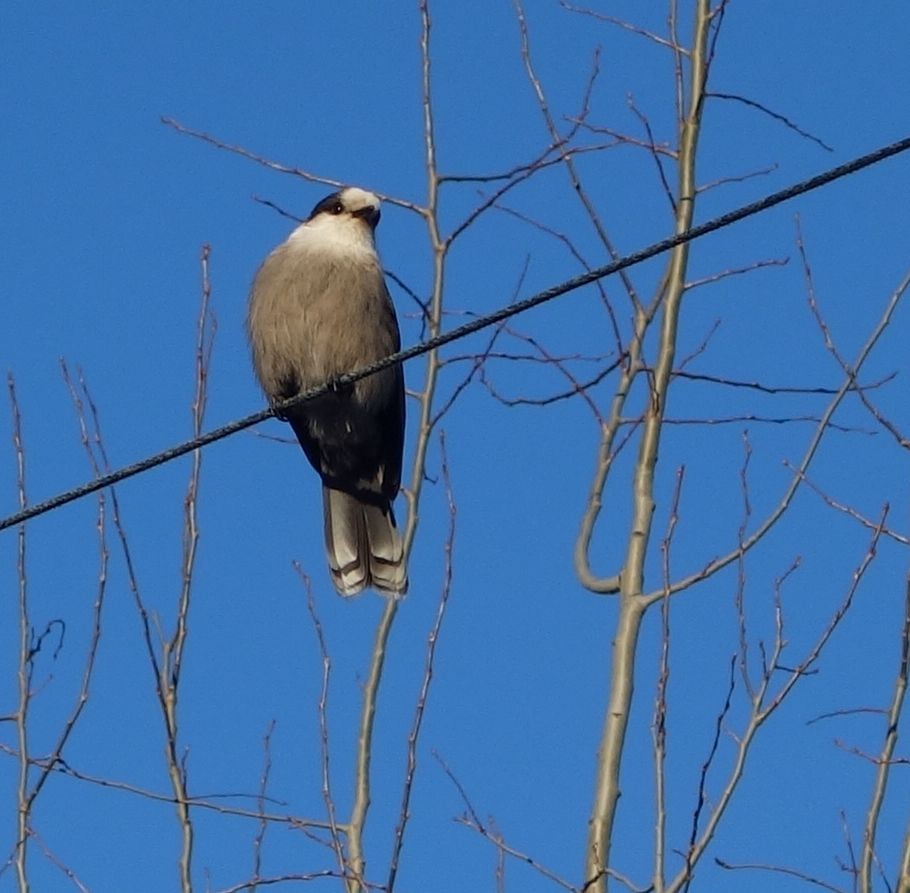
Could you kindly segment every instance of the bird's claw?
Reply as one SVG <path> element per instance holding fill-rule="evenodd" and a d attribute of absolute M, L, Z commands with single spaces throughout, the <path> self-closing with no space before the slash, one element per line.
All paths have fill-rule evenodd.
<path fill-rule="evenodd" d="M 281 421 L 285 422 L 289 421 L 289 415 L 288 415 L 290 407 L 282 407 L 281 404 L 285 402 L 283 401 L 274 401 L 270 402 L 270 408 L 275 418 Z"/>

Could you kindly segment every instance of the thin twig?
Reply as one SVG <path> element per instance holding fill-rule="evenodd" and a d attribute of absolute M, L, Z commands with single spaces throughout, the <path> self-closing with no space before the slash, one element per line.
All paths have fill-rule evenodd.
<path fill-rule="evenodd" d="M 754 178 L 768 175 L 777 171 L 778 165 L 775 163 L 748 173 L 737 175 L 731 175 L 719 178 L 701 185 L 696 190 L 699 194 L 720 186 L 735 183 L 745 182 Z"/>
<path fill-rule="evenodd" d="M 498 203 L 495 208 L 526 223 L 556 239 L 567 248 L 571 255 L 580 265 L 583 269 L 588 270 L 593 269 L 570 238 L 565 234 L 517 210 Z M 615 351 L 619 356 L 623 353 L 621 333 L 616 315 L 603 283 L 599 281 L 594 285 L 597 289 L 601 302 L 607 312 L 611 325 L 615 346 Z"/>
<path fill-rule="evenodd" d="M 544 363 L 553 367 L 570 383 L 568 389 L 541 398 L 519 397 L 507 397 L 497 391 L 486 374 L 481 375 L 483 383 L 493 398 L 507 406 L 531 405 L 541 407 L 578 396 L 587 405 L 599 426 L 603 426 L 605 422 L 599 408 L 591 395 L 591 389 L 602 381 L 622 364 L 624 357 L 612 361 L 588 379 L 581 382 L 560 357 L 554 355 L 535 338 L 508 327 L 504 330 L 512 337 L 528 344 L 536 350 Z"/>
<path fill-rule="evenodd" d="M 468 372 L 454 388 L 449 396 L 442 404 L 430 421 L 429 430 L 433 431 L 478 374 L 484 380 L 484 370 L 485 364 L 499 337 L 505 329 L 505 321 L 503 323 L 495 327 L 489 336 L 485 349 L 471 358 L 471 367 Z M 527 262 L 523 267 L 515 288 L 515 296 L 519 293 L 527 271 Z M 438 361 L 440 369 L 452 360 L 446 359 Z"/>
<path fill-rule="evenodd" d="M 671 579 L 670 561 L 673 538 L 679 519 L 679 505 L 685 473 L 685 466 L 680 466 L 677 471 L 667 530 L 661 545 L 662 571 L 668 595 L 661 604 L 661 643 L 658 680 L 652 729 L 654 749 L 655 789 L 656 809 L 654 871 L 652 882 L 654 893 L 663 893 L 665 882 L 666 834 L 667 811 L 666 806 L 666 777 L 668 692 L 670 677 L 670 610 L 669 587 Z"/>
<path fill-rule="evenodd" d="M 661 155 L 656 149 L 656 143 L 649 119 L 636 105 L 631 93 L 627 98 L 627 106 L 638 119 L 645 131 L 647 138 L 647 146 L 656 168 L 661 187 L 669 203 L 672 217 L 676 217 L 678 210 L 677 203 L 666 172 Z"/>
<path fill-rule="evenodd" d="M 434 623 L 428 635 L 423 676 L 407 741 L 407 765 L 399 816 L 395 831 L 388 879 L 385 889 L 388 893 L 392 893 L 396 880 L 406 827 L 410 817 L 410 806 L 412 789 L 417 766 L 417 748 L 434 671 L 436 650 L 452 587 L 453 571 L 453 555 L 457 509 L 452 488 L 446 450 L 444 432 L 440 432 L 441 472 L 445 490 L 449 521 L 449 525 L 444 547 L 444 566 L 442 586 Z"/>
<path fill-rule="evenodd" d="M 329 826 L 331 844 L 341 873 L 346 874 L 351 871 L 345 854 L 336 817 L 334 798 L 332 793 L 328 717 L 328 700 L 331 672 L 331 662 L 322 625 L 318 617 L 311 579 L 303 571 L 299 563 L 295 561 L 294 568 L 303 583 L 307 596 L 307 608 L 312 621 L 320 653 L 322 668 L 322 679 L 318 704 L 318 711 L 320 734 L 321 774 L 322 794 Z"/>
<path fill-rule="evenodd" d="M 809 414 L 785 416 L 768 416 L 748 413 L 739 415 L 711 417 L 666 417 L 664 421 L 669 425 L 689 426 L 694 425 L 701 426 L 740 425 L 745 423 L 775 425 L 786 425 L 800 423 L 818 425 L 823 417 Z M 859 434 L 874 437 L 877 432 L 869 428 L 846 425 L 829 421 L 827 425 L 828 430 L 849 434 Z"/>
<path fill-rule="evenodd" d="M 560 6 L 568 11 L 585 15 L 645 38 L 659 46 L 671 49 L 676 54 L 689 57 L 689 51 L 678 43 L 667 39 L 655 33 L 622 19 L 607 15 L 601 12 L 575 6 L 565 1 L 561 0 Z"/>
<path fill-rule="evenodd" d="M 845 375 L 853 375 L 853 371 L 836 346 L 833 337 L 820 309 L 806 247 L 801 228 L 800 217 L 796 216 L 796 242 L 803 269 L 807 300 L 810 310 L 822 334 L 825 347 L 835 360 Z M 910 439 L 906 436 L 874 406 L 865 393 L 865 389 L 857 387 L 856 390 L 861 401 L 872 416 L 896 441 L 901 448 L 910 449 Z M 910 286 L 910 272 L 908 272 L 897 287 L 896 294 L 903 294 Z"/>
<path fill-rule="evenodd" d="M 229 887 L 222 888 L 216 893 L 239 893 L 261 887 L 290 884 L 296 882 L 305 883 L 326 878 L 339 878 L 347 884 L 355 880 L 351 875 L 344 874 L 332 869 L 326 869 L 310 872 L 294 872 L 273 876 L 255 878 L 235 884 Z M 365 889 L 381 891 L 382 887 L 374 883 L 362 882 Z"/>
<path fill-rule="evenodd" d="M 571 893 L 579 893 L 579 889 L 529 855 L 508 845 L 492 821 L 488 826 L 481 821 L 462 784 L 435 749 L 433 755 L 458 792 L 466 811 L 463 815 L 454 819 L 456 823 L 473 830 L 496 847 L 498 857 L 508 856 L 526 865 L 548 880 Z"/>
<path fill-rule="evenodd" d="M 285 825 L 302 829 L 329 830 L 329 824 L 323 820 L 312 819 L 297 815 L 270 813 L 219 804 L 213 801 L 217 798 L 246 798 L 259 800 L 260 794 L 219 793 L 190 796 L 187 801 L 194 809 L 205 809 L 219 814 Z M 51 770 L 60 775 L 100 787 L 132 794 L 145 799 L 174 806 L 178 802 L 173 793 L 162 793 L 130 783 L 118 781 L 105 777 L 91 775 L 75 768 L 59 757 Z M 18 760 L 20 751 L 0 743 L 0 751 Z M 45 759 L 30 757 L 29 764 L 43 769 L 51 764 Z M 271 802 L 284 803 L 267 798 Z"/>
<path fill-rule="evenodd" d="M 804 483 L 814 492 L 830 507 L 845 514 L 858 522 L 862 526 L 868 530 L 873 530 L 877 529 L 877 523 L 862 514 L 854 508 L 835 500 L 826 493 L 805 474 L 796 469 L 788 460 L 784 460 L 784 466 L 799 474 Z M 886 527 L 882 532 L 886 536 L 903 545 L 910 545 L 910 537 Z"/>
<path fill-rule="evenodd" d="M 886 715 L 888 711 L 884 708 L 866 707 L 860 707 L 858 708 L 846 708 L 825 712 L 806 721 L 806 725 L 810 725 L 825 720 L 845 716 L 867 714 Z"/>
<path fill-rule="evenodd" d="M 309 182 L 321 184 L 337 189 L 344 188 L 347 184 L 339 180 L 315 174 L 304 169 L 286 165 L 270 160 L 243 147 L 225 142 L 210 134 L 185 126 L 171 117 L 161 116 L 160 122 L 181 134 L 195 138 L 215 147 L 243 157 L 276 172 L 293 175 Z M 373 190 L 381 200 L 418 213 L 423 213 L 423 209 L 411 202 Z"/>
<path fill-rule="evenodd" d="M 33 665 L 32 630 L 29 616 L 28 583 L 26 557 L 26 532 L 24 523 L 19 526 L 17 538 L 17 601 L 19 644 L 17 671 L 18 699 L 15 721 L 18 752 L 18 768 L 16 788 L 16 835 L 14 860 L 20 893 L 28 893 L 27 850 L 30 833 L 29 758 L 28 716 L 31 698 L 31 685 Z M 25 450 L 23 439 L 21 417 L 13 374 L 7 373 L 7 382 L 13 425 L 13 443 L 16 460 L 16 484 L 19 508 L 24 508 L 27 504 Z"/>
<path fill-rule="evenodd" d="M 757 261 L 742 267 L 731 268 L 711 275 L 687 282 L 685 286 L 686 291 L 690 292 L 702 286 L 719 282 L 731 277 L 747 274 L 756 270 L 771 267 L 779 267 L 786 266 L 789 262 L 789 257 Z"/>
<path fill-rule="evenodd" d="M 768 385 L 755 381 L 745 381 L 719 376 L 690 372 L 678 369 L 673 372 L 674 377 L 697 382 L 704 382 L 734 388 L 749 389 L 772 395 L 782 394 L 817 395 L 831 396 L 837 394 L 841 389 L 818 386 L 800 386 Z M 893 372 L 870 384 L 864 385 L 851 385 L 848 390 L 853 391 L 868 390 L 880 387 L 894 380 L 897 373 Z"/>
<path fill-rule="evenodd" d="M 737 561 L 737 581 L 735 597 L 735 604 L 739 634 L 738 651 L 738 661 L 741 675 L 745 689 L 750 699 L 754 702 L 755 690 L 752 683 L 749 666 L 747 623 L 745 604 L 746 576 L 745 567 L 745 554 L 742 550 Z M 742 433 L 743 449 L 743 461 L 739 471 L 740 487 L 743 502 L 742 519 L 737 531 L 737 537 L 741 550 L 745 539 L 752 513 L 748 475 L 752 454 L 751 442 L 747 430 Z"/>
<path fill-rule="evenodd" d="M 757 863 L 732 863 L 715 857 L 715 863 L 723 869 L 732 871 L 739 870 L 758 870 L 785 875 L 829 891 L 833 893 L 848 893 L 842 889 L 796 869 L 776 865 Z"/>
<path fill-rule="evenodd" d="M 98 512 L 96 524 L 99 548 L 99 567 L 95 600 L 92 608 L 91 633 L 85 660 L 80 688 L 73 706 L 54 747 L 33 788 L 29 798 L 32 805 L 49 776 L 51 769 L 62 756 L 65 747 L 89 699 L 90 687 L 102 632 L 102 611 L 106 594 L 109 552 L 106 539 L 106 499 L 103 490 L 98 497 Z M 60 360 L 64 380 L 76 410 L 80 431 L 80 439 L 87 453 L 91 456 L 91 447 L 83 405 L 65 362 Z"/>
<path fill-rule="evenodd" d="M 707 777 L 717 754 L 724 725 L 732 707 L 732 698 L 735 688 L 735 675 L 736 657 L 730 659 L 728 684 L 724 702 L 715 719 L 714 735 L 706 758 L 700 769 L 696 803 L 693 813 L 689 844 L 685 853 L 685 866 L 682 877 L 684 882 L 682 889 L 688 893 L 694 874 L 694 869 L 701 852 L 698 846 L 700 817 L 707 800 Z M 678 888 L 678 882 L 674 882 L 673 888 Z"/>
<path fill-rule="evenodd" d="M 787 117 L 772 110 L 763 104 L 739 95 L 711 91 L 706 93 L 707 97 L 738 102 L 761 112 L 783 124 L 784 126 L 816 144 L 828 152 L 834 152 L 833 147 L 800 127 Z"/>
<path fill-rule="evenodd" d="M 45 858 L 61 872 L 80 893 L 90 893 L 89 889 L 79 878 L 73 870 L 67 865 L 53 852 L 50 849 L 44 840 L 32 829 L 30 833 L 32 838 L 41 849 Z"/>
<path fill-rule="evenodd" d="M 260 813 L 264 814 L 267 789 L 272 766 L 271 749 L 271 739 L 276 724 L 274 719 L 269 722 L 263 738 L 263 765 L 260 777 L 259 792 L 257 800 L 257 807 Z M 260 822 L 253 841 L 253 877 L 258 879 L 261 875 L 262 859 L 262 851 L 266 832 L 268 828 L 268 822 L 264 817 Z"/>
<path fill-rule="evenodd" d="M 187 640 L 190 602 L 199 536 L 197 509 L 202 456 L 199 449 L 193 452 L 191 468 L 184 505 L 182 581 L 173 636 L 163 643 L 159 697 L 166 730 L 166 756 L 169 775 L 177 804 L 178 821 L 181 829 L 181 852 L 179 862 L 181 888 L 186 893 L 192 891 L 192 859 L 194 836 L 187 789 L 187 762 L 178 754 L 178 697 L 183 657 Z M 195 388 L 191 407 L 193 435 L 197 437 L 202 433 L 207 394 L 207 385 L 216 324 L 210 308 L 211 290 L 209 275 L 210 247 L 204 244 L 201 251 L 201 297 L 197 323 L 197 335 L 195 359 Z"/>
<path fill-rule="evenodd" d="M 519 28 L 521 58 L 550 137 L 554 144 L 560 143 L 560 136 L 540 80 L 537 75 L 531 57 L 529 32 L 523 5 L 521 0 L 512 0 Z M 574 192 L 581 202 L 601 242 L 611 257 L 615 260 L 620 256 L 608 234 L 593 203 L 588 196 L 571 155 L 566 155 L 564 159 L 567 172 Z M 631 279 L 625 272 L 621 270 L 620 278 L 628 294 L 633 307 L 638 304 L 638 297 Z"/>
<path fill-rule="evenodd" d="M 110 485 L 111 516 L 124 558 L 128 584 L 142 626 L 143 640 L 157 692 L 160 678 L 160 668 L 150 614 L 146 607 L 141 593 L 128 538 L 122 518 L 116 489 Z M 77 405 L 85 404 L 88 408 L 91 427 L 89 434 L 91 449 L 86 451 L 92 470 L 98 480 L 111 469 L 101 429 L 99 412 L 90 392 L 84 372 L 77 367 L 78 382 L 80 393 L 77 397 Z"/>

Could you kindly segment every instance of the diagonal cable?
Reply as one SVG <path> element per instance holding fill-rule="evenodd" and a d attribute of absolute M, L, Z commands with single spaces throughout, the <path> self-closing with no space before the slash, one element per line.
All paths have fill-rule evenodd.
<path fill-rule="evenodd" d="M 664 239 L 606 265 L 591 270 L 434 337 L 276 404 L 86 483 L 42 502 L 30 506 L 0 520 L 1 531 L 143 472 L 257 424 L 298 404 L 310 401 L 335 388 L 346 386 L 381 370 L 424 354 L 601 279 L 638 264 L 683 244 L 690 242 L 842 178 L 879 163 L 910 148 L 910 136 L 864 155 L 687 230 Z"/>

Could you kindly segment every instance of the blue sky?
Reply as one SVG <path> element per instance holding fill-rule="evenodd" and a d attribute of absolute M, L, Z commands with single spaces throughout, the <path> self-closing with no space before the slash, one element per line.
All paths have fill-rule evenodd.
<path fill-rule="evenodd" d="M 114 467 L 134 461 L 190 436 L 200 246 L 210 244 L 212 300 L 219 327 L 210 375 L 207 429 L 261 408 L 242 330 L 248 286 L 260 261 L 293 225 L 254 195 L 302 217 L 328 190 L 176 133 L 161 115 L 287 165 L 419 203 L 425 200 L 417 4 L 341 3 L 7 4 L 0 11 L 0 89 L 4 113 L 0 357 L 15 379 L 27 452 L 29 500 L 38 501 L 91 477 L 58 359 L 85 370 Z M 475 382 L 443 420 L 457 512 L 453 583 L 418 755 L 418 771 L 398 890 L 494 890 L 495 849 L 455 821 L 465 806 L 432 753 L 444 758 L 484 820 L 491 816 L 509 844 L 579 884 L 617 606 L 579 586 L 571 562 L 594 462 L 599 429 L 583 401 L 506 408 Z M 347 813 L 362 682 L 383 601 L 373 593 L 345 602 L 334 595 L 324 566 L 318 482 L 297 448 L 257 436 L 287 433 L 273 421 L 204 450 L 199 509 L 200 541 L 180 708 L 192 792 L 254 808 L 267 727 L 274 721 L 270 791 L 276 812 L 322 818 L 317 707 L 322 665 L 294 560 L 310 573 L 333 664 L 329 709 L 335 801 Z M 795 240 L 798 213 L 821 307 L 838 347 L 852 359 L 906 271 L 910 159 L 900 157 L 701 241 L 691 249 L 690 280 L 770 259 L 782 263 L 690 291 L 683 310 L 678 357 L 693 353 L 720 322 L 691 371 L 772 385 L 837 388 L 842 380 L 810 313 Z M 710 88 L 759 101 L 834 147 L 831 153 L 743 104 L 713 98 L 706 108 L 697 173 L 701 184 L 774 166 L 770 173 L 703 193 L 695 207 L 698 222 L 908 134 L 906 7 L 884 0 L 873 9 L 785 3 L 729 5 Z M 858 847 L 874 768 L 848 748 L 879 752 L 883 718 L 863 713 L 806 725 L 822 712 L 888 704 L 897 667 L 907 547 L 884 539 L 852 606 L 816 668 L 760 732 L 739 790 L 695 882 L 694 889 L 799 889 L 799 883 L 758 872 L 723 873 L 712 859 L 785 865 L 851 890 L 840 811 Z M 498 173 L 537 157 L 549 140 L 522 65 L 512 4 L 472 1 L 433 9 L 433 94 L 441 171 L 458 175 Z M 672 561 L 674 574 L 690 573 L 733 546 L 742 516 L 743 429 L 750 439 L 751 530 L 777 503 L 814 429 L 810 422 L 668 425 L 661 448 L 649 588 L 659 585 L 660 552 L 676 468 L 686 468 Z M 670 54 L 643 38 L 540 0 L 526 4 L 534 62 L 556 119 L 577 114 L 595 47 L 602 51 L 588 122 L 642 136 L 628 99 L 647 115 L 658 141 L 675 139 Z M 79 772 L 163 793 L 168 790 L 161 722 L 122 557 L 113 532 L 102 640 L 88 704 L 64 755 Z M 36 800 L 33 824 L 44 845 L 91 890 L 177 890 L 178 827 L 170 804 L 55 775 Z M 63 648 L 38 655 L 31 718 L 31 752 L 47 754 L 79 690 L 98 575 L 97 498 L 91 497 L 27 524 L 30 619 L 38 631 L 55 618 L 67 624 Z M 377 715 L 373 802 L 365 841 L 369 868 L 383 881 L 405 773 L 406 741 L 441 588 L 448 516 L 434 439 L 411 566 L 411 590 L 397 617 Z M 687 846 L 699 780 L 737 646 L 735 567 L 672 602 L 668 846 Z M 746 561 L 751 646 L 774 635 L 773 584 L 799 555 L 802 563 L 783 588 L 794 663 L 829 621 L 869 543 L 868 531 L 803 490 L 788 516 Z M 579 264 L 555 238 L 502 211 L 490 211 L 454 245 L 446 271 L 449 326 L 579 273 Z M 907 454 L 851 399 L 834 420 L 857 431 L 828 433 L 810 475 L 831 497 L 874 519 L 890 503 L 889 526 L 908 535 Z M 188 458 L 123 483 L 117 490 L 143 596 L 169 630 L 180 586 L 181 522 Z M 652 611 L 642 633 L 613 864 L 643 888 L 651 879 L 654 790 L 650 727 L 660 641 L 659 615 Z M 667 236 L 672 220 L 649 154 L 627 147 L 580 157 L 585 184 L 621 252 Z M 596 292 L 586 288 L 513 321 L 555 354 L 609 355 L 614 339 Z M 827 397 L 779 397 L 679 380 L 670 393 L 671 419 L 818 416 Z M 223 890 L 250 877 L 256 821 L 200 811 L 194 867 L 196 889 Z M 508 194 L 508 207 L 568 235 L 591 264 L 604 263 L 603 251 L 560 166 Z M 385 265 L 423 297 L 431 282 L 426 233 L 416 215 L 387 204 L 377 238 Z M 881 411 L 907 432 L 907 307 L 901 307 L 866 370 L 867 382 L 898 372 L 875 396 Z M 16 537 L 0 533 L 0 716 L 16 710 Z M 594 542 L 593 567 L 604 574 L 618 566 L 628 529 L 631 448 L 620 458 Z M 330 852 L 280 825 L 264 837 L 263 875 L 331 868 Z M 896 766 L 880 826 L 880 859 L 893 880 L 907 821 L 907 775 Z M 565 383 L 539 364 L 490 363 L 488 380 L 505 396 L 548 396 Z M 0 753 L 0 858 L 15 843 L 15 757 Z M 708 784 L 709 799 L 720 791 L 746 707 L 740 685 Z M 9 413 L 0 420 L 0 515 L 13 512 L 17 499 Z M 444 230 L 457 226 L 489 184 L 447 184 L 440 210 Z M 601 3 L 600 11 L 665 34 L 664 4 Z M 76 889 L 34 842 L 29 856 L 33 890 Z M 509 862 L 505 890 L 558 890 L 535 870 Z M 412 301 L 394 287 L 405 346 L 421 337 Z M 646 295 L 664 270 L 659 258 L 631 274 Z M 440 376 L 439 401 L 453 393 L 465 369 L 453 363 Z M 482 350 L 485 335 L 447 349 L 447 357 Z M 616 380 L 610 376 L 591 393 L 603 411 Z M 611 280 L 606 289 L 626 319 L 622 290 Z M 409 387 L 421 384 L 420 360 L 406 366 Z M 15 747 L 14 724 L 4 722 L 0 744 Z M 415 435 L 413 407 L 404 464 L 409 468 Z M 7 868 L 0 891 L 18 889 Z"/>

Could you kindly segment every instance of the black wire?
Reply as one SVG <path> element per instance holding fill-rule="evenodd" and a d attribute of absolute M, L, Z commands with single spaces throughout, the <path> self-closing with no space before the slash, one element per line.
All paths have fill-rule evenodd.
<path fill-rule="evenodd" d="M 520 301 L 511 304 L 374 363 L 343 375 L 333 381 L 310 389 L 296 396 L 209 432 L 15 513 L 0 521 L 1 531 L 181 456 L 257 424 L 293 406 L 313 399 L 335 388 L 350 384 L 395 364 L 403 362 L 460 339 L 558 297 L 708 234 L 849 175 L 910 149 L 910 136 L 864 155 L 678 234 L 669 237 L 609 264 L 589 271 Z"/>

